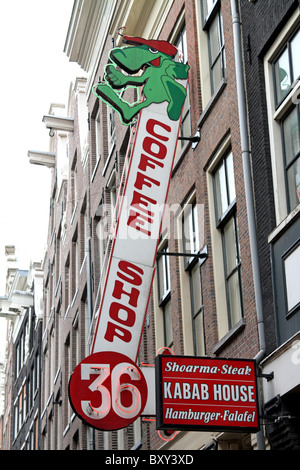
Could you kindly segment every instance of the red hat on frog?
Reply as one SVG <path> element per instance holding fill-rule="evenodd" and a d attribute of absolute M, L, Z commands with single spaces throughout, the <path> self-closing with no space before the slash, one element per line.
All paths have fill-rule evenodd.
<path fill-rule="evenodd" d="M 168 55 L 174 57 L 175 57 L 177 53 L 177 49 L 175 46 L 164 40 L 148 40 L 139 37 L 123 36 L 123 42 L 124 42 L 131 45 L 139 44 L 143 44 L 148 46 L 151 48 Z"/>

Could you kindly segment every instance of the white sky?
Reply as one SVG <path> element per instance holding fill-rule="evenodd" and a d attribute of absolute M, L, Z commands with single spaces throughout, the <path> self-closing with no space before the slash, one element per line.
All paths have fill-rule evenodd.
<path fill-rule="evenodd" d="M 77 76 L 85 75 L 78 65 L 70 62 L 63 50 L 74 0 L 0 0 L 0 42 L 1 46 L 0 101 L 0 115 L 1 119 L 0 132 L 1 141 L 0 148 L 0 296 L 4 294 L 4 278 L 6 271 L 4 251 L 5 245 L 12 244 L 16 246 L 19 268 L 28 270 L 30 261 L 40 261 L 43 257 L 48 227 L 51 170 L 46 167 L 30 164 L 27 156 L 28 150 L 49 151 L 49 132 L 42 121 L 43 116 L 48 113 L 51 103 L 67 103 L 70 82 Z M 0 334 L 3 327 L 0 322 Z"/>

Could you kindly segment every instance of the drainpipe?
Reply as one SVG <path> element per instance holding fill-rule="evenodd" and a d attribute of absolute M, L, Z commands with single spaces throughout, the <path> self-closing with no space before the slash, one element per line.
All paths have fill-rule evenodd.
<path fill-rule="evenodd" d="M 246 198 L 249 234 L 255 296 L 259 342 L 260 350 L 254 359 L 258 365 L 266 354 L 265 335 L 263 312 L 262 293 L 258 252 L 255 212 L 253 193 L 251 165 L 251 154 L 249 144 L 249 139 L 247 119 L 246 100 L 244 84 L 242 51 L 241 40 L 240 21 L 237 0 L 231 0 L 235 60 L 237 89 L 241 143 L 244 177 Z M 263 430 L 257 433 L 257 445 L 259 450 L 263 450 L 265 447 Z"/>
<path fill-rule="evenodd" d="M 92 320 L 93 311 L 92 306 L 92 284 L 91 280 L 92 276 L 91 275 L 92 271 L 91 258 L 91 239 L 90 236 L 87 240 L 86 249 L 86 258 L 87 280 L 87 296 L 88 318 L 88 331 L 90 331 Z M 94 429 L 90 427 L 89 429 L 90 437 L 90 448 L 91 450 L 95 450 L 95 440 Z"/>

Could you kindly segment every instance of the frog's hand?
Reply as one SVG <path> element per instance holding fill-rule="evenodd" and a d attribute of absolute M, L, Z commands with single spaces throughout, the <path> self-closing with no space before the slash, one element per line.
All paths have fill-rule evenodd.
<path fill-rule="evenodd" d="M 170 119 L 175 121 L 179 119 L 183 105 L 187 95 L 186 90 L 183 86 L 167 76 L 163 76 L 162 79 L 163 84 L 169 99 L 168 100 L 169 104 L 167 109 L 168 115 Z"/>
<path fill-rule="evenodd" d="M 110 64 L 106 66 L 104 78 L 110 83 L 113 88 L 120 89 L 124 87 L 127 83 L 128 81 L 128 77 L 124 75 L 121 71 L 117 70 L 114 65 Z"/>
<path fill-rule="evenodd" d="M 108 84 L 104 83 L 99 83 L 93 87 L 93 94 L 99 98 L 100 98 L 114 109 L 120 113 L 122 121 L 125 123 L 125 120 L 124 115 L 128 106 L 128 104 L 123 101 L 122 100 L 119 96 Z"/>
<path fill-rule="evenodd" d="M 169 77 L 172 77 L 176 79 L 187 79 L 188 77 L 189 65 L 178 62 L 173 62 L 166 68 L 166 72 Z"/>
<path fill-rule="evenodd" d="M 116 69 L 114 65 L 108 64 L 105 69 L 105 73 L 104 78 L 113 88 L 117 89 L 121 89 L 126 87 L 130 85 L 137 86 L 144 84 L 148 77 L 148 74 L 144 73 L 139 76 L 129 76 L 124 75 L 121 71 Z"/>
<path fill-rule="evenodd" d="M 149 104 L 145 101 L 131 106 L 126 102 L 122 100 L 119 96 L 108 84 L 104 83 L 100 83 L 93 87 L 93 94 L 107 103 L 120 114 L 120 118 L 125 125 L 130 124 L 135 118 L 138 112 Z"/>

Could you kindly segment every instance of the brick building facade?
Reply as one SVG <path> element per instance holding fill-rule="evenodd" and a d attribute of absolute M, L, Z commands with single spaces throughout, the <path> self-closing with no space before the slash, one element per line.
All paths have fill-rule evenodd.
<path fill-rule="evenodd" d="M 2 296 L 0 302 L 1 316 L 7 320 L 7 337 L 5 365 L 5 382 L 4 411 L 2 419 L 2 450 L 40 450 L 40 417 L 41 395 L 41 339 L 42 329 L 43 273 L 41 269 L 41 263 L 32 263 L 29 270 L 22 270 L 17 267 L 14 246 L 6 246 L 7 266 L 6 287 L 5 296 Z"/>
<path fill-rule="evenodd" d="M 297 261 L 299 241 L 299 100 L 299 47 L 300 29 L 299 2 L 295 1 L 264 3 L 259 1 L 252 5 L 242 0 L 241 7 L 245 56 L 244 62 L 248 102 L 249 130 L 251 137 L 253 177 L 259 240 L 259 253 L 261 277 L 263 288 L 263 300 L 266 343 L 266 355 L 262 362 L 262 373 L 274 375 L 273 380 L 263 382 L 265 412 L 270 417 L 266 421 L 266 432 L 272 449 L 299 449 L 299 415 L 296 404 L 299 398 L 299 329 L 300 325 L 299 306 L 299 265 Z"/>
<path fill-rule="evenodd" d="M 182 137 L 189 138 L 200 132 L 201 140 L 195 147 L 190 140 L 180 140 L 172 175 L 164 227 L 158 252 L 191 252 L 190 258 L 159 255 L 140 353 L 140 361 L 152 364 L 159 348 L 169 346 L 177 354 L 229 357 L 254 357 L 259 350 L 247 218 L 236 91 L 232 21 L 229 2 L 219 3 L 203 18 L 200 4 L 190 1 L 168 1 L 161 6 L 159 2 L 146 3 L 150 16 L 142 22 L 132 20 L 142 14 L 141 5 L 134 2 L 128 14 L 126 32 L 133 36 L 153 36 L 165 39 L 179 47 L 190 66 L 188 103 L 184 111 L 184 130 Z M 166 445 L 155 429 L 155 425 L 141 420 L 128 428 L 109 434 L 87 429 L 74 415 L 66 399 L 69 375 L 75 366 L 88 352 L 101 295 L 101 274 L 105 270 L 111 243 L 109 228 L 112 222 L 118 189 L 122 185 L 134 129 L 124 126 L 115 112 L 91 93 L 91 85 L 102 77 L 110 49 L 121 42 L 116 28 L 126 23 L 121 3 L 108 2 L 105 14 L 111 14 L 111 23 L 107 36 L 103 32 L 100 62 L 87 63 L 89 43 L 80 57 L 74 57 L 74 50 L 67 40 L 66 48 L 71 60 L 77 60 L 88 74 L 86 84 L 87 110 L 80 103 L 80 93 L 75 85 L 65 117 L 74 117 L 72 133 L 68 132 L 68 166 L 66 179 L 57 184 L 58 173 L 54 170 L 48 250 L 45 262 L 45 284 L 48 308 L 44 333 L 44 406 L 42 416 L 42 426 L 45 448 L 85 448 L 88 444 L 100 448 L 130 448 L 141 444 L 143 448 L 156 448 Z M 181 445 L 187 438 L 196 449 L 210 444 L 211 438 L 204 433 L 182 434 L 176 444 Z M 227 190 L 231 197 L 220 210 L 217 217 L 214 196 L 216 190 L 223 191 L 223 170 L 229 175 Z M 215 64 L 211 62 L 211 74 L 203 67 L 210 62 L 209 37 L 215 30 L 220 41 Z M 225 280 L 223 262 L 225 256 L 222 245 L 225 239 L 233 264 Z M 91 12 L 92 24 L 100 12 L 100 3 L 85 7 Z M 192 256 L 195 249 L 209 254 L 202 261 Z M 158 276 L 169 278 L 169 286 L 158 285 Z M 62 442 L 56 443 L 57 429 L 63 434 Z M 250 439 L 242 441 L 238 445 L 250 447 Z M 188 228 L 192 222 L 196 233 L 188 234 Z M 53 142 L 62 138 L 57 129 Z M 87 275 L 87 265 L 91 273 L 91 284 Z M 60 157 L 57 146 L 56 155 L 56 166 Z M 75 29 L 75 41 L 81 41 Z M 127 100 L 134 98 L 129 90 Z M 85 31 L 92 25 L 84 24 Z M 46 386 L 48 375 L 50 387 Z"/>

